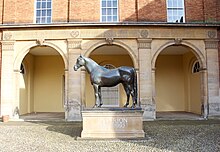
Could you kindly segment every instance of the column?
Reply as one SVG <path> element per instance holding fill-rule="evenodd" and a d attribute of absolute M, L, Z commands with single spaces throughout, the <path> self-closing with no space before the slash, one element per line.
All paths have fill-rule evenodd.
<path fill-rule="evenodd" d="M 202 116 L 206 119 L 208 116 L 208 93 L 207 95 L 208 91 L 207 76 L 207 68 L 203 68 L 200 70 L 201 76 L 201 93 L 202 107 L 201 112 L 202 110 Z"/>
<path fill-rule="evenodd" d="M 64 101 L 65 115 L 65 119 L 68 120 L 67 117 L 68 119 L 68 109 L 69 111 L 68 104 L 68 84 L 69 80 L 68 82 L 68 77 L 69 71 L 68 73 L 68 69 L 69 68 L 65 69 L 65 74 L 64 72 L 65 76 L 65 83 L 64 90 L 65 88 L 64 93 Z"/>
<path fill-rule="evenodd" d="M 155 117 L 155 104 L 153 100 L 153 96 L 152 92 L 153 88 L 152 83 L 151 62 L 151 45 L 152 39 L 138 39 L 139 60 L 139 89 L 140 87 L 139 93 L 139 97 L 141 104 L 142 109 L 144 110 L 143 119 L 144 120 L 150 119 L 154 119 Z"/>
<path fill-rule="evenodd" d="M 68 56 L 69 62 L 68 69 L 69 69 L 67 73 L 68 73 L 67 88 L 67 93 L 66 112 L 66 119 L 69 121 L 80 121 L 82 120 L 81 113 L 81 104 L 82 106 L 81 99 L 81 72 L 80 70 L 76 71 L 75 72 L 73 68 L 75 64 L 75 63 L 81 52 L 81 39 L 69 39 L 67 40 L 68 44 Z"/>
<path fill-rule="evenodd" d="M 205 40 L 205 45 L 207 56 L 207 71 L 208 79 L 207 77 L 208 91 L 208 97 L 209 111 L 209 115 L 212 116 L 216 115 L 220 115 L 220 108 L 219 89 L 219 72 L 218 53 L 218 40 L 212 39 L 208 39 L 210 40 Z"/>
<path fill-rule="evenodd" d="M 16 100 L 16 90 L 15 81 L 16 83 L 15 75 L 13 70 L 14 56 L 14 41 L 2 41 L 2 62 L 1 81 L 1 115 L 9 115 L 11 119 L 13 117 L 13 113 L 16 107 L 19 105 Z"/>

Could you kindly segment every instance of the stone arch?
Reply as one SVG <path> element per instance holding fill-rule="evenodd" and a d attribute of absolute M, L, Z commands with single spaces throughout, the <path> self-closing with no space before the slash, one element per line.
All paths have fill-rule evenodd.
<path fill-rule="evenodd" d="M 127 51 L 133 62 L 134 68 L 137 69 L 138 69 L 138 61 L 137 57 L 131 48 L 127 45 L 120 41 L 118 41 L 114 40 L 112 44 L 112 45 L 116 45 L 121 47 Z M 96 43 L 91 46 L 84 54 L 85 57 L 89 57 L 92 52 L 97 48 L 104 45 L 109 44 L 105 41 L 100 41 Z"/>
<path fill-rule="evenodd" d="M 14 71 L 19 71 L 20 67 L 20 65 L 22 62 L 24 58 L 29 52 L 31 48 L 38 46 L 41 46 L 39 45 L 35 42 L 32 42 L 30 43 L 20 50 L 18 54 L 16 56 L 14 62 Z M 42 45 L 50 47 L 56 50 L 61 56 L 64 62 L 64 65 L 66 71 L 68 68 L 68 61 L 66 56 L 62 50 L 63 49 L 61 49 L 56 45 L 50 42 L 44 42 L 44 44 Z"/>
<path fill-rule="evenodd" d="M 189 42 L 185 41 L 182 41 L 180 45 L 186 46 L 192 49 L 192 51 L 196 57 L 198 59 L 201 66 L 201 68 L 206 69 L 206 65 L 205 58 L 201 51 L 194 45 Z M 170 41 L 166 43 L 159 47 L 159 48 L 154 55 L 153 54 L 151 65 L 153 70 L 154 68 L 155 70 L 155 66 L 157 58 L 162 51 L 166 48 L 170 46 L 175 45 L 175 42 L 174 41 Z"/>
<path fill-rule="evenodd" d="M 186 69 L 190 70 L 190 71 L 187 72 L 191 72 L 191 71 L 191 67 L 194 61 L 198 60 L 201 68 L 200 78 L 198 79 L 199 81 L 199 85 L 200 85 L 197 89 L 200 94 L 198 97 L 200 102 L 201 107 L 197 106 L 199 108 L 201 108 L 201 114 L 205 119 L 207 116 L 207 111 L 208 111 L 207 107 L 207 103 L 208 101 L 206 97 L 207 93 L 207 70 L 206 57 L 199 48 L 194 44 L 188 41 L 181 41 L 180 44 L 175 43 L 175 41 L 171 40 L 170 40 L 158 47 L 158 48 L 155 52 L 152 57 L 151 64 L 153 78 L 153 82 L 157 81 L 156 80 L 155 75 L 155 68 L 158 57 L 164 49 L 173 45 L 180 46 L 184 46 L 190 48 L 193 55 L 194 55 L 192 59 L 190 59 L 189 64 L 189 68 Z M 154 89 L 153 87 L 154 97 L 155 99 L 156 97 L 156 84 Z M 189 93 L 187 96 L 188 96 L 187 98 L 189 97 Z"/>

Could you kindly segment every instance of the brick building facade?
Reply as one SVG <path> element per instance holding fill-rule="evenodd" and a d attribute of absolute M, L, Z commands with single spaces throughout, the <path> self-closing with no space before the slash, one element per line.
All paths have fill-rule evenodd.
<path fill-rule="evenodd" d="M 119 22 L 131 21 L 132 22 L 167 22 L 167 9 L 166 0 L 130 0 L 128 1 L 122 0 L 118 2 L 119 16 Z M 78 1 L 70 0 L 61 1 L 57 0 L 53 0 L 52 2 L 53 14 L 52 12 L 53 23 L 83 22 L 100 22 L 100 0 L 87 1 L 85 0 Z M 8 0 L 10 1 L 0 0 L 0 13 L 1 11 L 0 22 L 2 24 L 30 24 L 34 23 L 35 7 L 35 0 L 21 1 L 23 0 Z M 220 6 L 219 1 L 215 0 L 200 0 L 196 1 L 184 0 L 185 11 L 186 23 L 212 23 L 219 22 L 220 16 Z"/>
<path fill-rule="evenodd" d="M 0 115 L 8 115 L 12 118 L 16 118 L 20 115 L 35 112 L 65 112 L 66 120 L 81 120 L 81 110 L 85 107 L 91 107 L 94 100 L 90 92 L 92 92 L 87 75 L 84 70 L 76 72 L 72 69 L 77 57 L 81 54 L 94 59 L 101 64 L 111 64 L 115 66 L 126 65 L 135 67 L 138 75 L 139 89 L 139 99 L 144 110 L 144 119 L 156 119 L 156 111 L 180 111 L 196 113 L 206 118 L 210 116 L 220 116 L 219 77 L 220 45 L 220 0 L 199 0 L 195 1 L 189 0 L 95 0 L 91 1 L 85 0 L 25 0 L 0 0 L 0 19 L 1 49 L 1 88 Z M 119 87 L 120 94 L 118 98 L 119 102 L 116 106 L 121 106 L 125 96 Z M 192 69 L 197 60 L 200 65 L 198 74 L 193 74 Z M 53 84 L 45 84 L 51 79 L 50 72 L 53 72 Z M 25 67 L 26 73 L 21 73 L 21 65 Z M 57 66 L 57 70 L 48 70 L 53 68 L 53 64 Z M 174 82 L 173 86 L 166 82 Z M 55 93 L 58 97 L 52 98 Z M 119 59 L 115 62 L 113 58 Z M 50 85 L 55 87 L 49 88 Z"/>

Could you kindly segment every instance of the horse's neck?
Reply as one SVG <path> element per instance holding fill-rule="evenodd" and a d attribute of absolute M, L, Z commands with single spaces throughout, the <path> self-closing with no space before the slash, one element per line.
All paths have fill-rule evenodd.
<path fill-rule="evenodd" d="M 90 73 L 95 69 L 100 66 L 96 63 L 96 62 L 91 59 L 87 58 L 85 58 L 86 63 L 85 67 L 88 73 Z"/>

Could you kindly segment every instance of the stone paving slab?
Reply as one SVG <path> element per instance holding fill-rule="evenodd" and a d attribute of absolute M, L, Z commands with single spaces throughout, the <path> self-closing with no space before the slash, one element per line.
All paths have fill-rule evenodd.
<path fill-rule="evenodd" d="M 0 151 L 4 152 L 41 152 L 100 152 L 125 151 L 132 152 L 172 152 L 184 151 L 207 152 L 216 152 L 220 151 L 220 120 L 206 120 L 200 121 L 158 121 L 144 122 L 144 130 L 147 136 L 143 139 L 114 139 L 102 140 L 94 139 L 86 140 L 79 138 L 82 130 L 82 123 L 78 122 L 16 122 L 0 123 Z"/>

